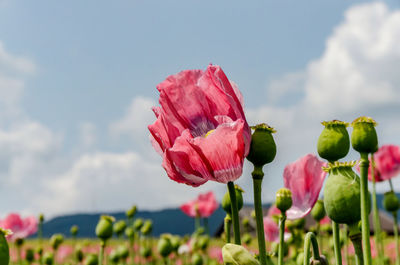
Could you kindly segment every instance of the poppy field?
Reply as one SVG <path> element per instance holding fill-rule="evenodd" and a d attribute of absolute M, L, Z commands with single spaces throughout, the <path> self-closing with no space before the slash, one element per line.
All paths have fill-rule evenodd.
<path fill-rule="evenodd" d="M 0 220 L 0 264 L 25 265 L 29 264 L 136 265 L 141 264 L 162 265 L 204 265 L 225 264 L 229 265 L 316 264 L 363 264 L 367 265 L 400 264 L 397 213 L 400 207 L 391 179 L 400 173 L 400 147 L 395 145 L 379 145 L 379 136 L 376 131 L 377 122 L 369 117 L 356 117 L 351 123 L 337 120 L 322 121 L 321 134 L 315 141 L 315 154 L 307 154 L 286 165 L 282 173 L 284 186 L 276 192 L 274 203 L 264 210 L 262 183 L 267 181 L 268 165 L 274 162 L 278 147 L 273 138 L 276 130 L 265 123 L 249 125 L 245 115 L 242 95 L 236 84 L 228 78 L 219 65 L 210 65 L 204 70 L 186 70 L 170 76 L 157 86 L 160 105 L 153 108 L 156 119 L 148 128 L 153 149 L 161 156 L 166 175 L 178 185 L 197 187 L 209 181 L 217 182 L 226 186 L 226 193 L 219 202 L 213 191 L 206 192 L 181 205 L 181 212 L 194 219 L 193 233 L 183 236 L 169 234 L 153 237 L 153 220 L 144 220 L 136 216 L 139 205 L 135 205 L 126 210 L 126 218 L 117 220 L 112 216 L 102 215 L 93 229 L 98 239 L 83 239 L 79 237 L 79 226 L 72 226 L 68 235 L 57 234 L 45 239 L 42 232 L 44 216 L 23 216 L 13 213 Z M 388 189 L 383 198 L 383 207 L 392 217 L 393 231 L 389 234 L 381 228 L 376 190 L 376 182 L 386 182 Z M 254 189 L 244 191 L 252 194 L 254 198 L 252 205 L 244 205 L 242 194 L 244 189 L 234 183 L 242 176 L 245 161 L 253 165 L 252 178 Z M 207 220 L 221 206 L 226 215 L 221 224 L 223 232 L 219 234 L 210 234 Z M 354 161 L 345 160 L 351 148 L 359 154 L 359 159 Z M 244 207 L 250 208 L 247 214 L 242 214 Z"/>

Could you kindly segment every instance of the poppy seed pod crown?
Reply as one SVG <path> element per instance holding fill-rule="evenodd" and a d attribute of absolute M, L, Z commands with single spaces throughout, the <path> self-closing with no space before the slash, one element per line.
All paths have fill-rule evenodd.
<path fill-rule="evenodd" d="M 348 123 L 336 120 L 327 122 L 327 121 L 321 122 L 325 127 L 321 133 L 318 140 L 317 148 L 319 156 L 329 161 L 336 161 L 344 157 L 348 154 L 350 147 L 350 140 L 349 135 L 346 128 L 348 125 Z"/>
<path fill-rule="evenodd" d="M 248 153 L 247 159 L 256 167 L 262 167 L 267 164 L 273 161 L 276 155 L 276 145 L 272 133 L 277 132 L 273 128 L 264 123 L 251 127 L 254 131 L 251 137 L 251 141 L 249 155 Z"/>
<path fill-rule="evenodd" d="M 378 149 L 378 141 L 377 134 L 375 128 L 377 124 L 372 118 L 368 117 L 359 117 L 352 122 L 353 131 L 351 136 L 351 140 L 353 148 L 358 152 L 363 153 L 375 153 Z"/>
<path fill-rule="evenodd" d="M 278 190 L 276 194 L 276 205 L 279 210 L 283 213 L 287 211 L 292 205 L 292 194 L 290 190 L 286 188 L 282 188 Z"/>

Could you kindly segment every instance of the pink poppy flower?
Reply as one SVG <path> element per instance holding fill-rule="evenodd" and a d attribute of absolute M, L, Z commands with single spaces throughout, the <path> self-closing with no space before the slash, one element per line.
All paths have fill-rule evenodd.
<path fill-rule="evenodd" d="M 209 180 L 225 183 L 236 180 L 242 173 L 244 157 L 248 154 L 251 136 L 251 132 L 244 115 L 242 95 L 234 83 L 230 82 L 219 66 L 209 65 L 206 71 L 198 70 L 186 70 L 171 76 L 157 86 L 160 95 L 159 102 L 161 106 L 153 109 L 157 119 L 153 124 L 148 126 L 152 143 L 155 149 L 162 155 L 163 161 L 162 165 L 171 179 L 175 181 L 196 187 L 203 184 Z"/>
<path fill-rule="evenodd" d="M 267 216 L 270 217 L 275 216 L 279 216 L 281 215 L 281 211 L 277 208 L 275 204 L 274 204 L 268 209 Z"/>
<path fill-rule="evenodd" d="M 14 233 L 6 237 L 12 241 L 13 241 L 19 238 L 25 238 L 37 232 L 38 226 L 38 221 L 36 217 L 32 216 L 24 218 L 21 218 L 19 214 L 14 213 L 10 213 L 5 219 L 1 220 L 0 221 L 0 227 L 5 229 L 9 229 Z"/>
<path fill-rule="evenodd" d="M 318 159 L 315 155 L 309 154 L 288 165 L 284 168 L 284 186 L 291 190 L 293 203 L 291 208 L 286 213 L 288 219 L 297 219 L 302 218 L 308 214 L 311 210 L 318 199 L 326 174 L 322 169 L 326 164 Z"/>
<path fill-rule="evenodd" d="M 391 179 L 396 176 L 400 173 L 400 146 L 392 145 L 382 145 L 374 155 L 375 165 L 375 181 L 380 182 Z M 370 165 L 368 175 L 368 180 L 372 182 L 372 176 L 371 172 L 372 168 L 371 163 Z M 356 167 L 357 171 L 360 171 L 358 164 Z"/>
<path fill-rule="evenodd" d="M 199 216 L 197 217 L 207 218 L 213 214 L 218 207 L 218 204 L 215 197 L 214 193 L 211 191 L 204 194 L 199 194 L 199 195 L 196 199 L 189 201 L 181 206 L 181 210 L 187 215 L 193 218 Z"/>
<path fill-rule="evenodd" d="M 331 220 L 327 215 L 320 221 L 320 225 L 331 225 Z"/>

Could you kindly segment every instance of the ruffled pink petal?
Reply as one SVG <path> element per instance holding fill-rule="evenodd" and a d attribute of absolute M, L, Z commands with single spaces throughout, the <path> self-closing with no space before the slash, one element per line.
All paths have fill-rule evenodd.
<path fill-rule="evenodd" d="M 187 215 L 190 217 L 195 218 L 196 216 L 196 203 L 198 203 L 194 200 L 191 200 L 181 205 L 180 209 Z"/>
<path fill-rule="evenodd" d="M 5 229 L 9 229 L 14 233 L 7 238 L 12 241 L 13 241 L 18 238 L 25 238 L 33 234 L 37 231 L 37 227 L 38 223 L 36 218 L 32 216 L 33 217 L 28 217 L 24 219 L 21 218 L 19 214 L 14 213 L 10 213 L 4 220 L 0 221 L 0 227 Z"/>
<path fill-rule="evenodd" d="M 291 190 L 293 203 L 291 208 L 286 213 L 288 219 L 295 219 L 302 218 L 308 214 L 311 210 L 318 199 L 326 174 L 328 174 L 321 169 L 325 164 L 314 155 L 309 154 L 288 165 L 284 168 L 284 186 Z"/>
<path fill-rule="evenodd" d="M 213 214 L 218 207 L 218 203 L 216 200 L 214 193 L 211 191 L 204 194 L 199 194 L 198 199 L 197 197 L 198 202 L 199 212 L 201 217 L 206 218 L 207 218 Z"/>
<path fill-rule="evenodd" d="M 177 138 L 173 147 L 166 150 L 166 158 L 172 163 L 175 170 L 179 174 L 186 184 L 194 186 L 203 184 L 209 179 L 213 178 L 212 177 L 209 166 L 208 168 L 203 159 L 195 150 L 189 142 L 193 138 L 190 133 L 189 130 L 185 130 L 180 137 Z"/>
<path fill-rule="evenodd" d="M 271 218 L 267 216 L 268 217 L 264 217 L 263 221 L 264 227 L 265 239 L 270 242 L 279 242 L 279 228 L 275 221 Z"/>
<path fill-rule="evenodd" d="M 197 137 L 189 141 L 193 147 L 202 158 L 204 163 L 212 172 L 212 180 L 222 183 L 226 183 L 230 181 L 234 181 L 241 176 L 243 164 L 245 147 L 243 136 L 244 120 L 238 120 L 232 123 L 220 125 L 216 130 L 212 132 L 206 137 Z"/>
<path fill-rule="evenodd" d="M 400 147 L 395 145 L 385 145 L 380 148 L 374 155 L 375 162 L 377 170 L 380 174 L 380 180 L 387 180 L 399 175 L 400 171 Z"/>

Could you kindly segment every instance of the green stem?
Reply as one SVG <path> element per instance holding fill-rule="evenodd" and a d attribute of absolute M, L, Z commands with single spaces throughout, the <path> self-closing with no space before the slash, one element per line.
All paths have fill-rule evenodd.
<path fill-rule="evenodd" d="M 230 243 L 231 241 L 231 217 L 227 214 L 225 218 L 224 219 L 224 228 L 226 240 L 226 243 Z"/>
<path fill-rule="evenodd" d="M 348 226 L 345 226 L 344 237 L 345 235 L 344 242 L 344 252 L 346 264 L 349 264 L 349 257 L 348 246 L 347 248 L 348 244 L 348 238 L 349 240 L 348 231 Z"/>
<path fill-rule="evenodd" d="M 99 261 L 98 265 L 103 265 L 104 252 L 106 243 L 106 241 L 102 240 L 101 241 L 99 255 Z"/>
<path fill-rule="evenodd" d="M 360 189 L 361 199 L 361 211 L 362 231 L 362 235 L 364 262 L 365 265 L 372 265 L 371 251 L 370 242 L 370 237 L 369 214 L 369 200 L 368 195 L 369 197 L 368 186 L 368 170 L 369 166 L 368 153 L 360 153 L 361 157 L 360 170 L 361 176 L 361 185 Z"/>
<path fill-rule="evenodd" d="M 319 260 L 320 258 L 318 243 L 316 237 L 314 233 L 310 232 L 309 231 L 306 235 L 304 243 L 304 257 L 303 264 L 306 265 L 310 264 L 310 248 L 312 245 L 313 253 L 313 259 L 315 260 Z"/>
<path fill-rule="evenodd" d="M 200 217 L 197 215 L 195 218 L 195 234 L 197 232 L 200 227 Z"/>
<path fill-rule="evenodd" d="M 279 224 L 279 240 L 278 259 L 278 265 L 283 265 L 284 247 L 284 233 L 285 227 L 286 213 L 284 212 L 282 212 L 280 217 Z"/>
<path fill-rule="evenodd" d="M 399 246 L 398 229 L 397 212 L 393 212 L 392 215 L 393 215 L 394 223 L 394 235 L 396 243 L 396 265 L 400 265 L 400 257 Z"/>
<path fill-rule="evenodd" d="M 373 212 L 374 220 L 373 218 L 374 224 L 374 235 L 376 247 L 377 247 L 378 257 L 379 264 L 384 264 L 384 250 L 382 241 L 381 228 L 381 227 L 378 208 L 377 204 L 376 191 L 375 168 L 374 157 L 372 153 L 371 156 L 371 165 L 372 187 L 373 187 L 372 196 Z"/>
<path fill-rule="evenodd" d="M 340 231 L 339 224 L 333 221 L 332 222 L 332 228 L 334 240 L 334 249 L 336 265 L 342 265 L 341 249 L 340 242 Z"/>
<path fill-rule="evenodd" d="M 253 180 L 254 198 L 254 204 L 256 219 L 257 234 L 259 251 L 259 257 L 261 265 L 267 265 L 266 256 L 266 250 L 264 230 L 263 219 L 262 201 L 261 197 L 262 183 L 263 174 L 262 169 L 263 168 L 255 167 L 252 173 Z"/>
<path fill-rule="evenodd" d="M 208 218 L 203 218 L 203 220 L 205 231 L 207 235 L 210 235 L 209 226 L 208 222 Z"/>
<path fill-rule="evenodd" d="M 356 265 L 363 265 L 364 263 L 363 255 L 362 242 L 362 235 L 358 227 L 358 223 L 356 223 L 352 225 L 347 226 L 349 227 L 349 236 L 351 240 L 355 251 L 356 257 Z"/>
<path fill-rule="evenodd" d="M 228 184 L 227 184 L 231 202 L 232 218 L 233 225 L 234 235 L 235 244 L 240 245 L 241 245 L 240 233 L 239 220 L 238 207 L 236 198 L 236 194 L 234 184 L 233 182 L 228 182 Z"/>

